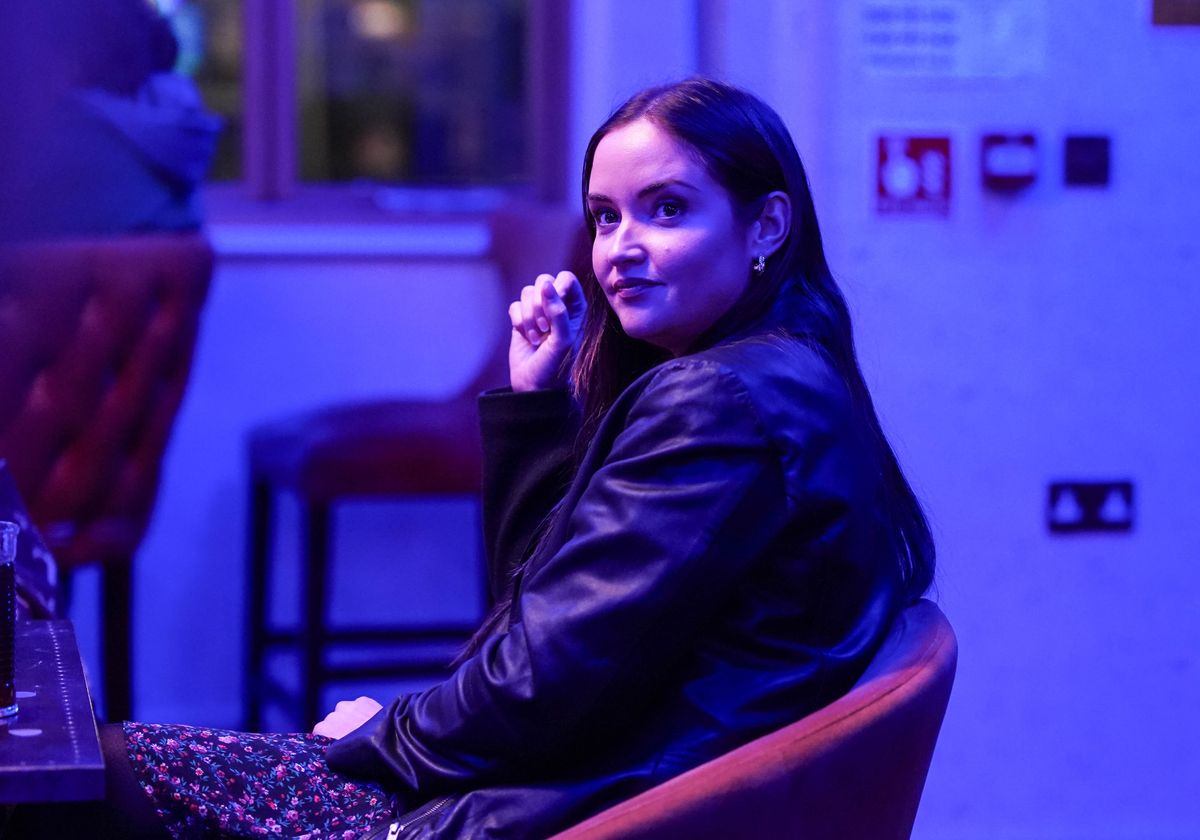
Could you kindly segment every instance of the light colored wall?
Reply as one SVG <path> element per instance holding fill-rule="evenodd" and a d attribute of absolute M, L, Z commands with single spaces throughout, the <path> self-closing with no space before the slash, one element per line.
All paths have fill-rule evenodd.
<path fill-rule="evenodd" d="M 1200 366 L 1193 322 L 1200 311 L 1195 240 L 1200 178 L 1200 91 L 1191 83 L 1200 67 L 1200 31 L 1153 29 L 1147 2 L 1010 4 L 1042 8 L 1044 72 L 1013 78 L 877 78 L 862 71 L 857 4 L 844 4 L 833 22 L 841 60 L 829 68 L 828 88 L 836 103 L 820 164 L 824 217 L 832 261 L 855 305 L 863 364 L 890 432 L 932 516 L 941 554 L 940 600 L 961 638 L 961 670 L 919 823 L 918 837 L 1155 838 L 1199 836 L 1200 724 L 1188 711 L 1200 702 L 1197 644 L 1200 640 L 1200 525 L 1194 515 L 1200 459 Z M 950 134 L 955 195 L 948 220 L 883 219 L 873 213 L 870 143 L 880 129 Z M 1043 512 L 1048 481 L 1131 478 L 1137 487 L 1138 519 L 1132 535 L 1069 538 L 1047 534 Z M 1032 129 L 1041 142 L 1041 180 L 1024 195 L 1002 198 L 979 188 L 979 134 L 996 129 Z M 1112 186 L 1068 189 L 1062 181 L 1062 137 L 1071 132 L 1112 135 Z"/>
<path fill-rule="evenodd" d="M 572 8 L 572 77 L 575 85 L 570 105 L 570 140 L 573 151 L 568 156 L 567 195 L 572 202 L 578 194 L 582 159 L 591 134 L 616 107 L 630 95 L 646 86 L 664 83 L 698 71 L 698 12 L 695 0 L 574 0 Z"/>
<path fill-rule="evenodd" d="M 754 15 L 728 8 L 727 75 L 775 97 L 808 163 L 830 259 L 855 311 L 860 357 L 886 427 L 933 521 L 941 558 L 939 601 L 960 634 L 960 672 L 917 825 L 916 838 L 1168 838 L 1200 836 L 1194 791 L 1200 788 L 1200 725 L 1190 713 L 1200 699 L 1197 646 L 1200 641 L 1200 525 L 1197 520 L 1200 408 L 1196 220 L 1200 220 L 1199 93 L 1200 29 L 1151 28 L 1149 2 L 995 3 L 992 13 L 1021 12 L 1033 25 L 1031 72 L 1015 78 L 947 75 L 919 78 L 873 76 L 863 68 L 862 2 L 758 5 Z M 873 139 L 882 132 L 951 135 L 954 197 L 947 219 L 882 218 L 873 211 Z M 1136 482 L 1139 515 L 1132 535 L 1070 537 L 1048 535 L 1043 514 L 1048 481 L 1121 478 Z M 1033 130 L 1040 139 L 1040 182 L 1016 198 L 987 195 L 979 184 L 979 136 L 987 130 Z M 1067 133 L 1108 133 L 1114 142 L 1110 188 L 1066 188 L 1062 181 L 1062 142 Z M 793 87 L 777 59 L 744 52 L 751 43 L 788 44 L 802 77 Z"/>
<path fill-rule="evenodd" d="M 1149 27 L 1149 0 L 1037 3 L 1045 33 L 1042 70 L 1020 78 L 876 78 L 862 71 L 860 15 L 864 2 L 575 0 L 569 196 L 574 194 L 579 156 L 592 129 L 623 97 L 642 85 L 704 69 L 753 87 L 779 107 L 807 161 L 831 260 L 854 308 L 864 369 L 899 455 L 931 514 L 941 554 L 939 599 L 961 638 L 959 676 L 918 821 L 917 838 L 1176 838 L 1200 836 L 1200 722 L 1199 517 L 1200 354 L 1196 342 L 1200 147 L 1200 28 L 1168 30 Z M 484 277 L 478 265 L 223 264 L 216 280 L 191 390 L 170 455 L 163 502 L 139 564 L 141 717 L 236 723 L 242 534 L 241 435 L 250 423 L 322 399 L 389 392 L 428 393 L 468 378 L 478 343 L 447 339 L 494 323 L 493 304 L 472 294 Z M 952 135 L 955 189 L 951 216 L 937 220 L 880 218 L 872 211 L 872 138 L 883 129 Z M 1048 480 L 1132 478 L 1139 494 L 1136 531 L 1123 536 L 1056 538 L 1046 533 L 1042 512 Z M 978 134 L 993 129 L 1029 128 L 1041 139 L 1041 179 L 1028 193 L 1008 199 L 983 194 L 978 182 Z M 461 542 L 437 551 L 438 530 L 455 532 L 454 515 L 419 539 L 395 510 L 363 512 L 368 538 L 348 550 L 379 568 L 407 538 L 435 564 L 464 553 Z M 1113 135 L 1113 185 L 1107 189 L 1065 189 L 1061 176 L 1061 137 L 1070 130 Z M 404 582 L 395 597 L 421 586 Z"/>

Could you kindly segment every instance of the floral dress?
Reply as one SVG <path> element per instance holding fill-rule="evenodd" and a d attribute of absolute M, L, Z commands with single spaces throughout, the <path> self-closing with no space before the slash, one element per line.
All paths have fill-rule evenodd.
<path fill-rule="evenodd" d="M 359 838 L 395 818 L 399 802 L 377 785 L 353 781 L 329 770 L 323 754 L 330 738 L 309 734 L 255 734 L 208 728 L 127 722 L 123 724 L 128 753 L 137 781 L 155 803 L 158 814 L 174 838 L 217 837 Z"/>

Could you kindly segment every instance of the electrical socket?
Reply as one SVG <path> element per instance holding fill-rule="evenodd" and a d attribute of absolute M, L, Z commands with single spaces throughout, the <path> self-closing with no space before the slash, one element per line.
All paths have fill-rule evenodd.
<path fill-rule="evenodd" d="M 1061 481 L 1051 482 L 1048 489 L 1046 513 L 1049 532 L 1061 534 L 1107 532 L 1130 532 L 1133 528 L 1135 507 L 1133 482 L 1129 480 L 1112 481 Z"/>

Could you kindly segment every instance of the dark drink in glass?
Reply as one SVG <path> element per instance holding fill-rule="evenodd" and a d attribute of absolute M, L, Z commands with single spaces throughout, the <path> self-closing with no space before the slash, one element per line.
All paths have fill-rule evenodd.
<path fill-rule="evenodd" d="M 14 565 L 19 527 L 13 523 L 0 521 L 0 717 L 10 716 L 17 712 L 15 685 L 15 570 Z"/>

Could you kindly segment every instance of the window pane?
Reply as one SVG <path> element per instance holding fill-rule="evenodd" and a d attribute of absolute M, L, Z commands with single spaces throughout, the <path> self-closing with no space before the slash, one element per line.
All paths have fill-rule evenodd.
<path fill-rule="evenodd" d="M 301 171 L 304 181 L 343 181 L 357 179 L 417 184 L 510 183 L 526 179 L 526 98 L 524 66 L 527 0 L 300 0 L 297 49 L 301 134 Z"/>
<path fill-rule="evenodd" d="M 237 180 L 242 175 L 242 71 L 243 21 L 241 0 L 156 0 L 159 10 L 170 19 L 180 46 L 180 53 L 176 69 L 193 77 L 199 87 L 206 106 L 225 120 L 214 161 L 209 171 L 209 180 Z"/>

